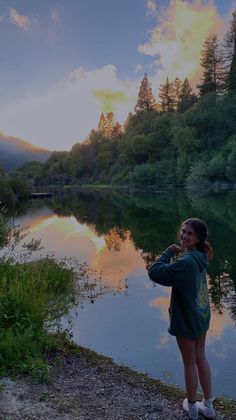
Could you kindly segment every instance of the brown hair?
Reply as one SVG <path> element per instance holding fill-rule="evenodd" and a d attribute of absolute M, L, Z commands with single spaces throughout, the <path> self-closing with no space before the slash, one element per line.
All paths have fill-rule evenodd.
<path fill-rule="evenodd" d="M 209 259 L 212 258 L 213 253 L 212 248 L 210 244 L 207 239 L 208 237 L 208 229 L 207 225 L 203 220 L 196 218 L 190 218 L 184 221 L 183 221 L 180 227 L 178 234 L 178 238 L 180 238 L 180 233 L 184 225 L 186 225 L 186 224 L 191 226 L 198 237 L 199 241 L 197 245 L 197 249 L 202 252 L 205 252 L 208 256 Z"/>

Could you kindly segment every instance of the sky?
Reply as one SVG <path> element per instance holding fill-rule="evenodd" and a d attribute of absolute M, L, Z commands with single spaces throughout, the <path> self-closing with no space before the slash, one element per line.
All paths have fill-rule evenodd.
<path fill-rule="evenodd" d="M 36 146 L 54 150 L 70 150 L 74 144 L 85 140 L 91 130 L 97 127 L 101 112 L 114 111 L 115 119 L 122 124 L 133 109 L 136 102 L 141 80 L 146 72 L 151 83 L 154 96 L 158 99 L 159 86 L 167 79 L 173 80 L 177 77 L 183 80 L 187 76 L 193 88 L 201 77 L 200 54 L 204 40 L 211 34 L 217 34 L 221 41 L 228 28 L 233 12 L 236 8 L 236 0 L 65 0 L 0 0 L 0 131 L 6 135 L 19 137 Z"/>

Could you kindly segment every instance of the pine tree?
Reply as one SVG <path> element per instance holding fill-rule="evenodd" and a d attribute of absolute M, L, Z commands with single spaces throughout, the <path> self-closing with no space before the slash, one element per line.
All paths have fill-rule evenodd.
<path fill-rule="evenodd" d="M 105 128 L 106 124 L 106 119 L 102 111 L 99 121 L 98 126 L 98 128 L 97 128 L 99 132 L 104 133 Z"/>
<path fill-rule="evenodd" d="M 132 118 L 134 114 L 133 115 L 130 111 L 128 115 L 128 116 L 125 121 L 123 125 L 124 131 L 126 132 L 131 123 L 132 119 Z"/>
<path fill-rule="evenodd" d="M 182 87 L 180 94 L 179 101 L 177 107 L 177 111 L 180 112 L 184 112 L 188 109 L 196 102 L 197 98 L 195 94 L 194 94 L 187 78 L 185 78 Z"/>
<path fill-rule="evenodd" d="M 136 113 L 147 111 L 155 110 L 156 108 L 156 102 L 154 97 L 152 93 L 152 90 L 150 82 L 149 83 L 148 78 L 146 72 L 145 75 L 141 82 L 138 98 L 137 102 L 135 106 L 134 111 Z"/>
<path fill-rule="evenodd" d="M 208 93 L 213 93 L 216 95 L 220 94 L 223 90 L 224 67 L 224 63 L 223 54 L 221 50 L 219 44 L 217 35 L 211 35 L 206 38 L 201 53 L 201 66 L 203 67 L 203 71 L 202 82 L 197 86 L 200 92 L 200 96 L 203 96 Z"/>
<path fill-rule="evenodd" d="M 224 48 L 225 57 L 226 65 L 226 74 L 225 81 L 226 91 L 229 93 L 235 93 L 236 91 L 236 10 L 233 14 L 233 18 L 230 24 L 230 27 L 225 37 Z"/>
<path fill-rule="evenodd" d="M 182 91 L 183 82 L 177 77 L 174 81 L 173 83 L 174 99 L 174 109 L 177 110 L 178 108 L 178 104 L 180 100 L 181 91 Z"/>
<path fill-rule="evenodd" d="M 112 112 L 108 112 L 106 116 L 106 120 L 105 133 L 103 134 L 107 135 L 105 136 L 111 138 L 112 136 L 113 131 L 115 126 L 114 113 Z"/>
<path fill-rule="evenodd" d="M 113 128 L 112 134 L 112 138 L 118 140 L 121 138 L 123 133 L 121 124 L 118 122 L 116 122 Z"/>
<path fill-rule="evenodd" d="M 166 79 L 166 83 L 164 85 L 160 85 L 159 96 L 161 100 L 162 111 L 164 112 L 168 112 L 169 113 L 174 112 L 175 108 L 175 95 L 173 82 L 169 82 L 168 76 Z"/>
<path fill-rule="evenodd" d="M 114 114 L 113 112 L 109 112 L 104 115 L 104 113 L 102 113 L 100 117 L 98 126 L 97 131 L 105 137 L 110 138 L 117 139 L 121 137 L 122 135 L 122 127 L 119 123 L 114 120 Z"/>
<path fill-rule="evenodd" d="M 109 112 L 104 115 L 103 113 L 101 114 L 98 126 L 98 131 L 103 135 L 106 137 L 112 137 L 112 133 L 115 125 L 114 116 L 113 112 Z"/>

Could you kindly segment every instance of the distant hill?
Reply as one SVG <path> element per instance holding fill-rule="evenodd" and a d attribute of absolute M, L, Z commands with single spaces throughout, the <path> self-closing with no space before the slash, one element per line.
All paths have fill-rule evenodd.
<path fill-rule="evenodd" d="M 10 171 L 14 170 L 21 165 L 27 161 L 37 160 L 35 161 L 43 162 L 49 158 L 53 152 L 51 152 L 46 149 L 36 147 L 29 143 L 19 138 L 15 137 L 8 136 L 0 132 L 0 164 L 5 170 Z"/>

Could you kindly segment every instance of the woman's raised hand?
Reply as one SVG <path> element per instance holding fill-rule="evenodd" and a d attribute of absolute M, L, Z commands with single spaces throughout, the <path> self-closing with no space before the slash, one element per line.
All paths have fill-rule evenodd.
<path fill-rule="evenodd" d="M 170 249 L 172 252 L 177 253 L 181 252 L 181 247 L 176 244 L 173 244 L 167 248 Z"/>

